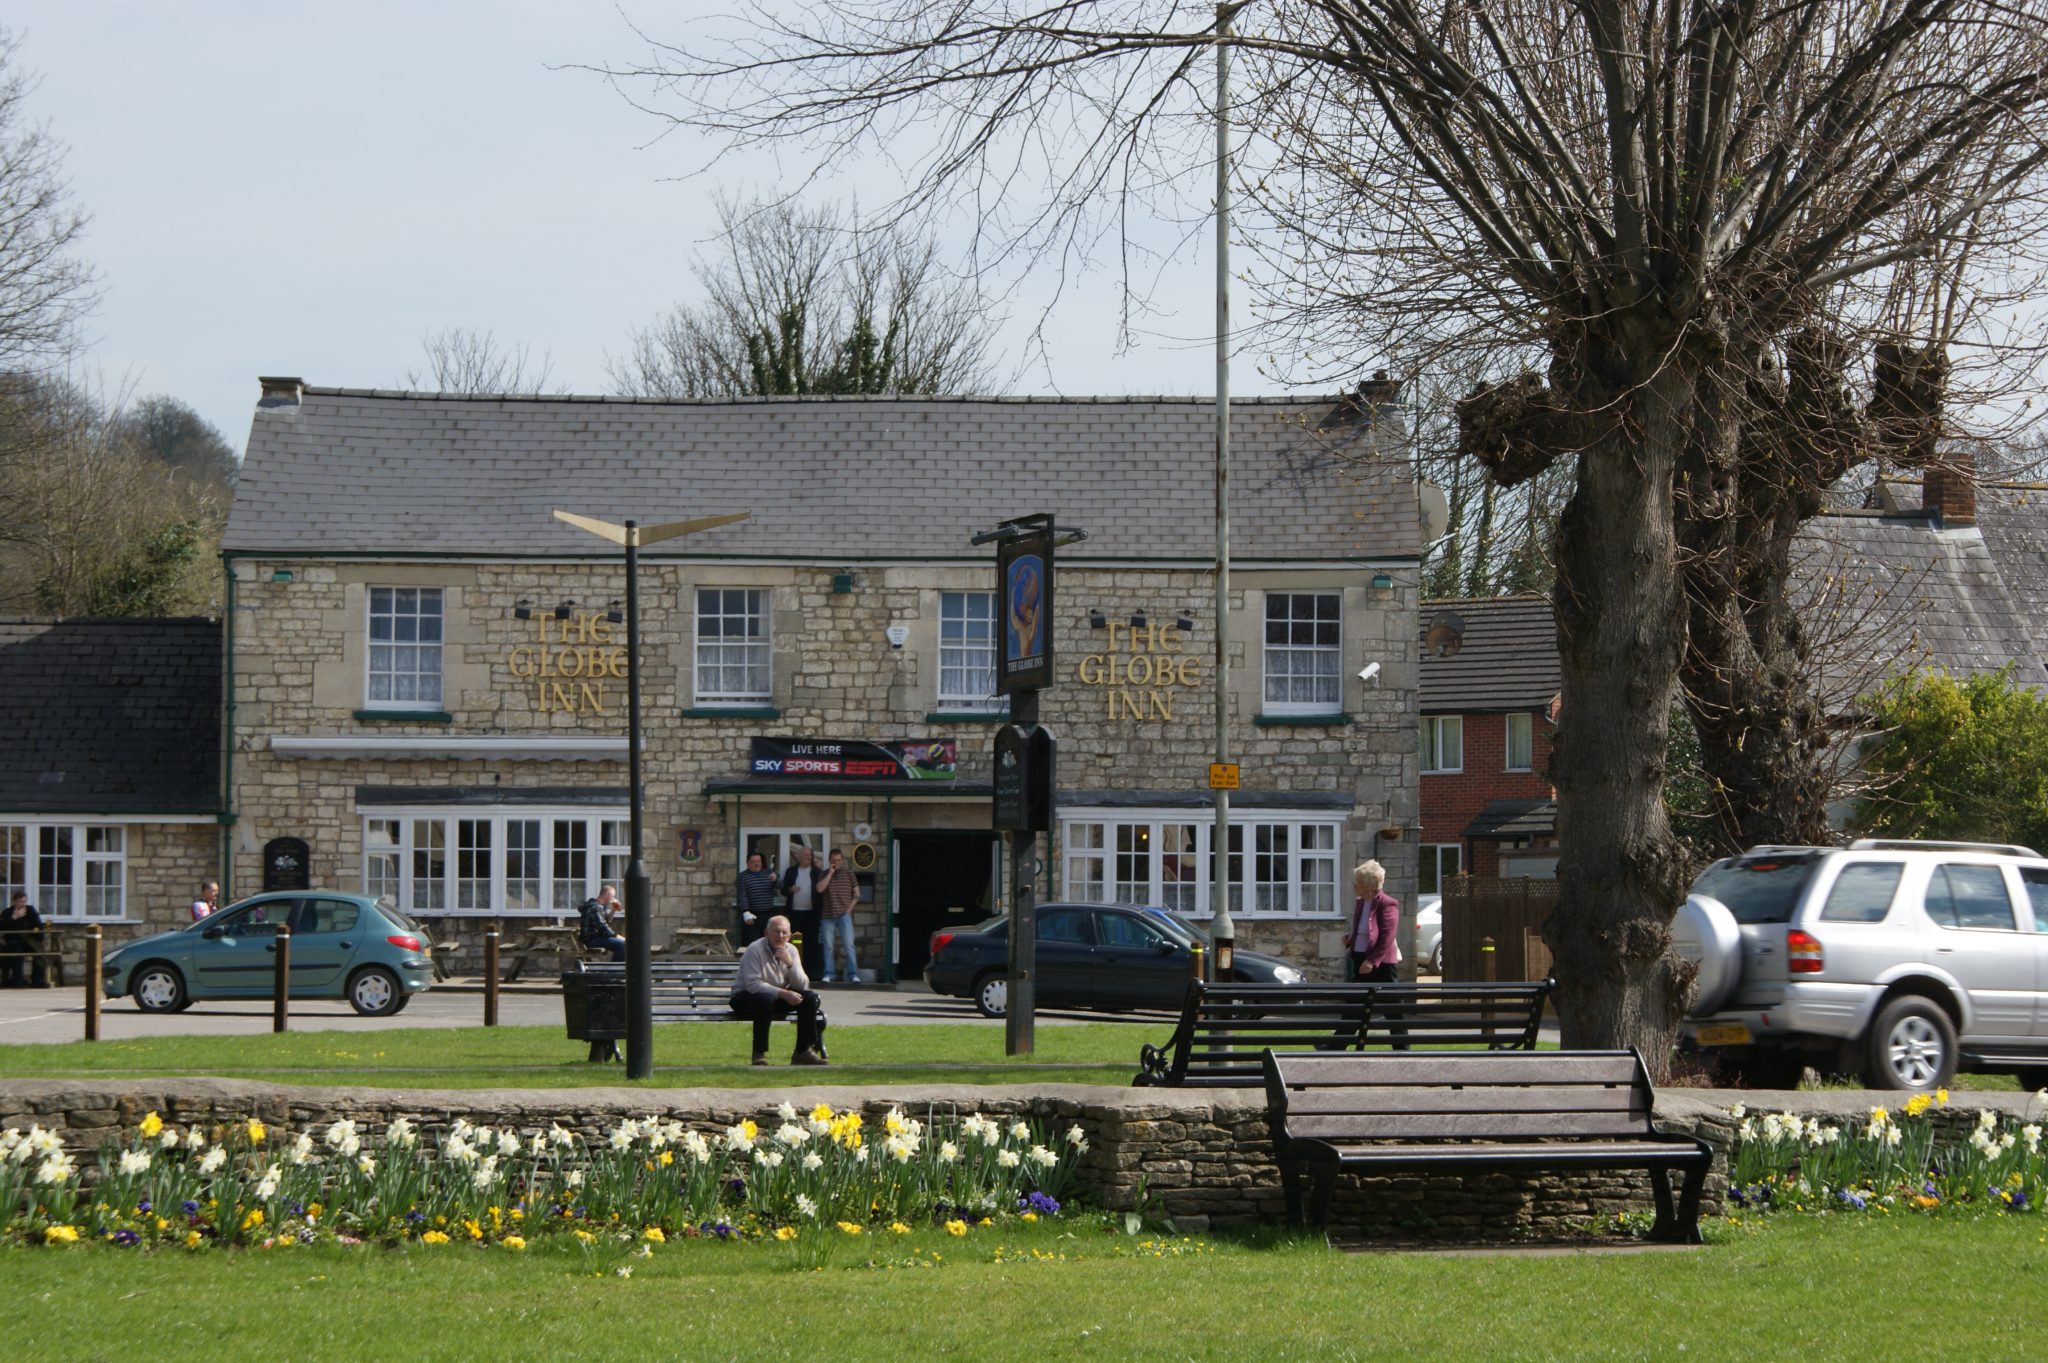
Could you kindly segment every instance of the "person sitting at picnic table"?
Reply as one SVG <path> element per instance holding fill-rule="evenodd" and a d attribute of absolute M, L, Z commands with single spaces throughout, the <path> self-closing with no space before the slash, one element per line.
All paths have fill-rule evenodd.
<path fill-rule="evenodd" d="M 26 954 L 44 950 L 46 946 L 42 933 L 43 921 L 24 890 L 16 890 L 11 897 L 8 907 L 0 916 L 0 951 L 22 954 L 0 957 L 0 987 L 19 987 L 24 983 L 23 966 L 25 958 L 32 962 L 32 979 L 35 987 L 46 987 L 47 981 L 45 958 Z"/>
<path fill-rule="evenodd" d="M 797 1033 L 791 1065 L 812 1066 L 828 1064 L 821 1047 L 823 1022 L 820 997 L 812 988 L 791 940 L 791 924 L 785 916 L 770 916 L 763 936 L 748 946 L 741 955 L 735 991 L 731 998 L 732 1011 L 753 1021 L 752 1065 L 766 1066 L 770 1024 L 796 1014 Z"/>
<path fill-rule="evenodd" d="M 608 884 L 602 886 L 597 896 L 586 900 L 579 906 L 579 940 L 585 947 L 608 950 L 614 962 L 624 962 L 626 940 L 613 926 L 611 918 L 618 904 L 615 888 Z"/>

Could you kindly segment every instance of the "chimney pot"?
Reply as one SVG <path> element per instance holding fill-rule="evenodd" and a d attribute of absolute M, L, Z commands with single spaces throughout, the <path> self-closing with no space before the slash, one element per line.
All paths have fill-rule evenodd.
<path fill-rule="evenodd" d="M 298 377 L 258 376 L 261 393 L 259 407 L 296 406 L 302 400 L 305 384 L 303 379 Z"/>
<path fill-rule="evenodd" d="M 1922 512 L 1937 517 L 1943 526 L 1965 526 L 1977 524 L 1974 457 L 1967 453 L 1950 453 L 1925 468 L 1922 486 Z"/>

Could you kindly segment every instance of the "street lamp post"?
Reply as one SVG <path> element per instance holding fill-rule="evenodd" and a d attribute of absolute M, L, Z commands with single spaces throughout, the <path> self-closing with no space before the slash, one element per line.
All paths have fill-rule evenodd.
<path fill-rule="evenodd" d="M 651 1021 L 651 886 L 644 860 L 640 685 L 639 677 L 638 556 L 639 547 L 748 519 L 751 513 L 743 512 L 643 527 L 630 519 L 619 525 L 557 509 L 554 517 L 623 546 L 625 555 L 629 733 L 630 858 L 626 878 L 626 1057 L 628 1079 L 649 1078 L 652 1070 Z"/>

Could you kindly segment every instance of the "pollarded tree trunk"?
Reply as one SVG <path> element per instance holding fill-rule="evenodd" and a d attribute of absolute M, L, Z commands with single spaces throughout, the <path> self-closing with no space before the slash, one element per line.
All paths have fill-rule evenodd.
<path fill-rule="evenodd" d="M 1578 455 L 1577 486 L 1559 525 L 1555 598 L 1564 703 L 1550 771 L 1558 790 L 1559 905 L 1542 930 L 1554 954 L 1563 1045 L 1638 1046 L 1654 1074 L 1662 1075 L 1690 979 L 1689 971 L 1669 952 L 1669 924 L 1684 891 L 1682 855 L 1669 827 L 1663 795 L 1670 706 L 1686 631 L 1674 533 L 1672 481 L 1692 421 L 1696 373 L 1682 356 L 1674 356 L 1623 400 L 1620 412 Z"/>

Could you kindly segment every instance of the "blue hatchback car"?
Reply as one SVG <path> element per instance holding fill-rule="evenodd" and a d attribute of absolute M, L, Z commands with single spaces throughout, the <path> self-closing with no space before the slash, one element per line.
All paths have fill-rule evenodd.
<path fill-rule="evenodd" d="M 278 928 L 285 923 L 290 927 L 290 994 L 293 999 L 346 999 L 359 1015 L 392 1016 L 431 984 L 431 962 L 423 931 L 400 911 L 366 896 L 326 891 L 298 891 L 258 894 L 175 931 L 124 944 L 108 953 L 103 962 L 103 990 L 108 997 L 133 996 L 142 1012 L 177 1012 L 200 1000 L 272 998 L 274 990 Z"/>

